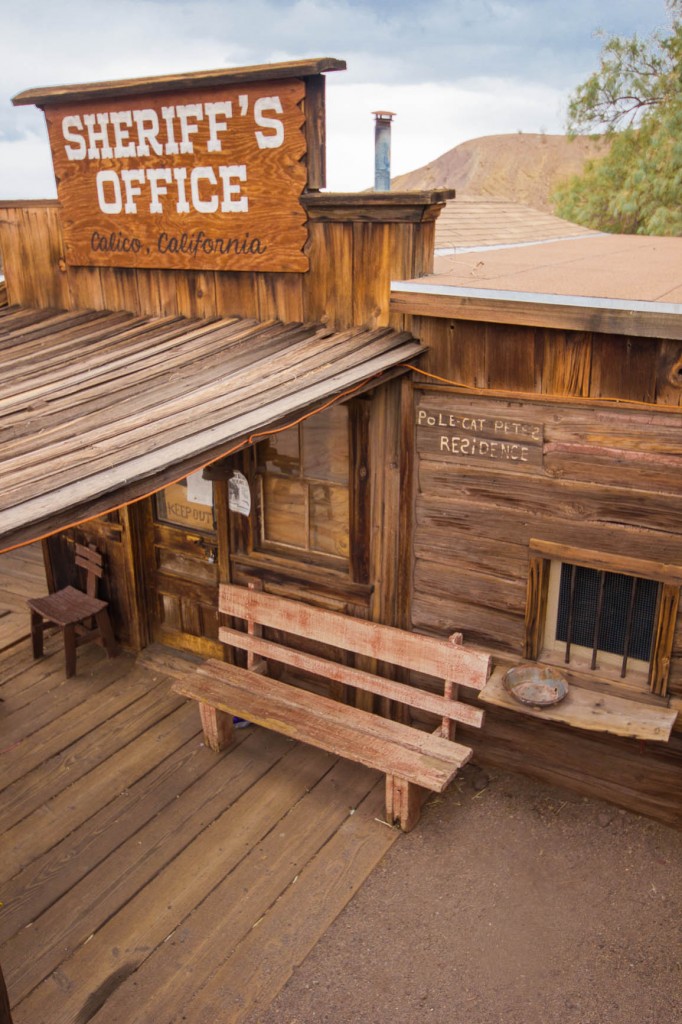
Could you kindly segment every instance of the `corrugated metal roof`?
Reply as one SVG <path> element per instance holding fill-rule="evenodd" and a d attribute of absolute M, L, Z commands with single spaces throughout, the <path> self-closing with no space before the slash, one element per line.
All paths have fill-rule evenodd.
<path fill-rule="evenodd" d="M 2 489 L 0 497 L 0 547 L 5 548 L 130 501 L 187 473 L 218 458 L 237 443 L 354 389 L 418 355 L 423 349 L 409 334 L 386 328 L 355 327 L 338 333 L 317 325 L 230 319 L 147 318 L 124 312 L 54 311 L 9 307 L 0 311 L 0 422 Z"/>

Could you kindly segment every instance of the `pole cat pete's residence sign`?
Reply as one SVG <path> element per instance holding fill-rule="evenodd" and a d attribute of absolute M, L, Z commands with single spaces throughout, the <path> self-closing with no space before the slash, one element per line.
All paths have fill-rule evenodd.
<path fill-rule="evenodd" d="M 308 236 L 300 196 L 306 184 L 304 121 L 301 105 L 304 95 L 304 83 L 295 80 L 221 89 L 136 97 L 131 102 L 79 103 L 45 110 L 60 201 L 67 263 L 81 265 L 187 269 L 275 270 L 279 271 L 308 269 L 302 250 Z"/>
<path fill-rule="evenodd" d="M 468 401 L 459 397 L 444 394 L 437 396 L 419 396 L 416 409 L 417 448 L 420 453 L 445 461 L 487 463 L 489 468 L 531 472 L 542 469 L 544 450 L 544 424 L 540 421 L 529 421 L 530 410 L 526 410 L 523 417 L 514 416 L 507 404 L 496 402 Z"/>

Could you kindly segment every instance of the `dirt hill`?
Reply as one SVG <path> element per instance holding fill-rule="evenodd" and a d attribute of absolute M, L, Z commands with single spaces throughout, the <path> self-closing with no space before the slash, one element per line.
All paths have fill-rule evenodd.
<path fill-rule="evenodd" d="M 538 210 L 552 212 L 551 194 L 562 180 L 581 171 L 586 161 L 605 154 L 608 144 L 600 139 L 596 140 L 586 137 L 571 139 L 564 135 L 514 133 L 516 134 L 487 136 L 465 142 L 448 151 L 427 165 L 392 179 L 392 190 L 406 190 L 451 187 L 456 189 L 459 196 L 470 198 L 500 198 L 526 204 Z"/>

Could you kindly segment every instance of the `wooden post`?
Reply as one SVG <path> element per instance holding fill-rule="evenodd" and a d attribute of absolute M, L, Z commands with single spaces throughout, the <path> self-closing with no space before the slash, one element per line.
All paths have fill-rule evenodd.
<path fill-rule="evenodd" d="M 247 651 L 247 668 L 252 671 L 264 671 L 267 667 L 267 662 L 260 656 L 251 651 Z M 262 626 L 256 622 L 252 617 L 247 620 L 247 631 L 249 635 L 262 638 L 263 632 Z M 248 583 L 248 589 L 255 592 L 263 592 L 263 586 L 261 581 L 253 581 Z"/>
<path fill-rule="evenodd" d="M 233 742 L 233 716 L 226 712 L 221 711 L 209 705 L 200 702 L 198 703 L 204 738 L 205 745 L 216 753 L 224 750 Z"/>
<path fill-rule="evenodd" d="M 441 735 L 449 740 L 453 740 L 455 735 L 455 723 L 453 719 L 444 716 L 442 720 L 441 729 Z M 457 700 L 459 696 L 459 687 L 451 678 L 444 680 L 444 695 L 446 699 L 453 700 Z M 448 641 L 456 646 L 463 646 L 463 634 L 460 632 L 455 632 L 448 637 Z"/>
<path fill-rule="evenodd" d="M 417 825 L 421 816 L 421 809 L 428 795 L 428 791 L 417 785 L 397 776 L 386 775 L 386 819 L 389 824 L 397 823 L 403 832 L 409 832 Z"/>

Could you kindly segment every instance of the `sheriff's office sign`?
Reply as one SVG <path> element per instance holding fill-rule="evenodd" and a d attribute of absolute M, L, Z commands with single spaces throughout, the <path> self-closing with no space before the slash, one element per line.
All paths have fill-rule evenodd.
<path fill-rule="evenodd" d="M 306 271 L 308 263 L 302 251 L 307 239 L 306 218 L 300 199 L 306 184 L 303 80 L 285 79 L 103 100 L 74 102 L 45 109 L 62 214 L 66 262 L 75 265 L 211 270 Z"/>

